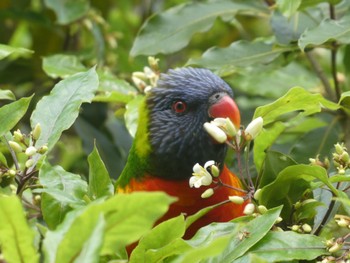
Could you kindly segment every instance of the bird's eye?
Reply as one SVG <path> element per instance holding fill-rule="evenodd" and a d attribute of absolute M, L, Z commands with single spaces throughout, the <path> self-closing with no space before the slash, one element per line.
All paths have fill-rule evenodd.
<path fill-rule="evenodd" d="M 177 101 L 173 102 L 172 107 L 173 111 L 176 113 L 181 113 L 185 112 L 185 111 L 187 107 L 186 103 L 182 101 L 178 100 L 180 101 Z"/>

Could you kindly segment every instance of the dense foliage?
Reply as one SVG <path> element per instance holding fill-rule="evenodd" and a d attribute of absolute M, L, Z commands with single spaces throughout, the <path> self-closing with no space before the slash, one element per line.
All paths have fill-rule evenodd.
<path fill-rule="evenodd" d="M 349 198 L 350 158 L 347 151 L 350 147 L 350 0 L 265 0 L 170 1 L 4 0 L 0 3 L 1 34 L 0 39 L 0 234 L 1 262 L 114 262 L 127 259 L 126 246 L 140 239 L 129 260 L 135 262 L 295 262 L 302 261 L 343 262 L 350 259 L 350 202 Z M 253 214 L 225 223 L 211 224 L 203 228 L 190 240 L 181 239 L 187 226 L 207 210 L 186 219 L 181 215 L 152 228 L 155 221 L 164 214 L 174 199 L 162 193 L 114 194 L 113 183 L 123 168 L 137 123 L 138 106 L 147 84 L 134 79 L 147 63 L 148 55 L 160 58 L 160 71 L 179 66 L 207 67 L 220 75 L 232 86 L 243 117 L 243 125 L 247 125 L 253 118 L 263 117 L 264 129 L 244 152 L 230 152 L 227 161 L 233 170 L 242 176 L 251 175 L 258 191 L 252 201 L 257 206 Z M 236 161 L 237 154 L 242 161 L 239 166 Z"/>

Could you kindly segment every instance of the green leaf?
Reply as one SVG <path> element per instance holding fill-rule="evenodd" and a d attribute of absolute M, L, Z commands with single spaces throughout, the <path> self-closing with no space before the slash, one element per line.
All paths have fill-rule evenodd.
<path fill-rule="evenodd" d="M 302 1 L 300 0 L 292 0 L 294 1 L 286 0 L 278 0 L 276 1 L 277 7 L 281 12 L 284 15 L 288 17 L 290 17 L 296 13 Z"/>
<path fill-rule="evenodd" d="M 343 92 L 341 95 L 341 97 L 339 101 L 339 104 L 344 107 L 348 109 L 350 109 L 350 91 L 345 91 L 347 92 Z"/>
<path fill-rule="evenodd" d="M 109 196 L 113 195 L 114 188 L 109 176 L 109 174 L 99 154 L 97 147 L 95 145 L 92 153 L 88 156 L 89 168 L 89 182 L 88 191 L 90 198 L 95 199 L 105 196 Z"/>
<path fill-rule="evenodd" d="M 284 232 L 270 232 L 254 246 L 249 250 L 247 254 L 236 260 L 235 263 L 242 263 L 249 262 L 248 258 L 253 255 L 257 256 L 261 259 L 264 259 L 268 262 L 275 262 L 297 260 L 313 260 L 319 256 L 327 253 L 325 247 L 323 238 L 317 236 L 306 234 L 299 234 L 289 231 Z"/>
<path fill-rule="evenodd" d="M 250 13 L 267 13 L 266 7 L 254 1 L 234 2 L 225 0 L 223 1 L 199 2 L 194 2 L 174 7 L 167 10 L 159 14 L 150 17 L 142 27 L 136 39 L 130 52 L 132 56 L 141 55 L 152 55 L 160 53 L 168 54 L 179 50 L 187 45 L 192 37 L 195 33 L 208 31 L 211 27 L 217 17 L 222 17 L 227 21 L 237 14 Z"/>
<path fill-rule="evenodd" d="M 27 56 L 33 53 L 34 53 L 34 51 L 23 48 L 14 47 L 2 44 L 0 44 L 0 60 L 11 55 L 20 56 Z"/>
<path fill-rule="evenodd" d="M 273 122 L 277 119 L 284 114 L 293 112 L 298 111 L 302 111 L 298 114 L 304 116 L 313 114 L 319 112 L 324 108 L 332 110 L 336 110 L 340 107 L 336 104 L 323 98 L 321 94 L 313 94 L 300 87 L 294 87 L 287 92 L 284 96 L 278 99 L 274 102 L 264 106 L 258 107 L 255 112 L 253 118 L 256 118 L 260 116 L 264 118 L 264 125 L 266 125 Z"/>
<path fill-rule="evenodd" d="M 282 48 L 276 47 L 272 44 L 268 44 L 261 42 L 250 42 L 242 40 L 231 43 L 233 44 L 226 48 L 212 47 L 203 54 L 201 58 L 197 59 L 190 59 L 187 64 L 193 64 L 212 69 L 217 70 L 225 71 L 229 71 L 234 69 L 238 67 L 246 67 L 251 65 L 262 64 L 266 64 L 272 61 L 276 58 L 282 53 L 291 49 L 289 48 Z"/>
<path fill-rule="evenodd" d="M 265 159 L 266 152 L 271 145 L 275 142 L 278 137 L 285 129 L 286 128 L 284 124 L 280 122 L 276 122 L 271 125 L 268 129 L 263 129 L 259 135 L 255 138 L 254 143 L 254 147 L 253 151 L 254 157 L 254 161 L 256 168 L 258 172 L 261 171 L 261 168 Z"/>
<path fill-rule="evenodd" d="M 180 254 L 189 249 L 190 247 L 185 241 L 181 239 L 185 232 L 185 224 L 184 215 L 179 216 L 163 222 L 155 227 L 140 240 L 137 247 L 133 251 L 130 258 L 130 263 L 135 262 L 159 262 L 170 256 Z"/>
<path fill-rule="evenodd" d="M 43 187 L 42 191 L 43 193 L 41 206 L 44 219 L 50 229 L 54 229 L 59 224 L 63 221 L 65 215 L 73 208 L 78 208 L 84 206 L 85 202 L 81 199 L 87 194 L 87 183 L 81 179 L 80 175 L 73 174 L 65 171 L 62 167 L 58 166 L 52 167 L 45 161 L 39 172 L 39 179 L 40 183 Z"/>
<path fill-rule="evenodd" d="M 232 237 L 230 241 L 228 246 L 217 256 L 209 259 L 208 262 L 221 262 L 223 263 L 228 262 L 232 262 L 238 258 L 242 256 L 253 246 L 257 243 L 269 232 L 271 228 L 275 223 L 276 219 L 279 217 L 281 211 L 281 207 L 277 207 L 267 211 L 265 214 L 258 217 L 251 221 L 246 224 L 242 224 L 240 227 L 238 236 L 236 235 Z"/>
<path fill-rule="evenodd" d="M 139 107 L 144 98 L 144 96 L 138 96 L 136 97 L 126 105 L 126 111 L 124 117 L 126 126 L 129 132 L 133 137 L 135 136 L 138 124 L 139 111 Z"/>
<path fill-rule="evenodd" d="M 33 96 L 29 97 L 22 98 L 16 101 L 1 107 L 0 110 L 0 136 L 4 135 L 4 134 L 12 129 L 24 115 L 27 111 L 29 105 L 32 98 L 32 97 Z"/>
<path fill-rule="evenodd" d="M 20 201 L 17 196 L 8 196 L 0 195 L 0 242 L 1 250 L 4 261 L 9 262 L 13 262 L 32 263 L 39 262 L 39 255 L 34 246 L 34 233 L 28 224 Z"/>
<path fill-rule="evenodd" d="M 91 101 L 98 86 L 98 78 L 94 68 L 92 68 L 86 72 L 73 75 L 61 81 L 54 87 L 49 95 L 42 98 L 38 103 L 31 117 L 31 126 L 34 127 L 37 123 L 41 123 L 42 130 L 41 134 L 35 146 L 39 147 L 47 143 L 50 150 L 60 137 L 62 132 L 70 127 L 74 122 L 78 116 L 80 107 L 82 103 Z"/>
<path fill-rule="evenodd" d="M 263 172 L 261 175 L 259 182 L 259 188 L 261 188 L 275 180 L 278 175 L 281 171 L 287 167 L 292 165 L 296 165 L 297 163 L 288 156 L 278 152 L 272 151 L 267 151 L 265 157 L 263 168 Z"/>
<path fill-rule="evenodd" d="M 296 62 L 294 61 L 283 67 L 279 67 L 271 69 L 267 69 L 263 66 L 261 70 L 257 65 L 240 70 L 240 74 L 234 74 L 229 80 L 232 86 L 252 96 L 261 96 L 276 99 L 284 95 L 293 87 L 303 82 L 303 87 L 307 90 L 312 90 L 321 85 L 319 80 L 315 74 Z M 249 97 L 249 102 L 252 103 L 252 98 Z"/>
<path fill-rule="evenodd" d="M 308 45 L 320 45 L 325 43 L 328 41 L 334 40 L 340 43 L 345 44 L 350 44 L 350 15 L 346 15 L 339 20 L 334 20 L 327 18 L 321 22 L 318 26 L 314 28 L 309 30 L 307 29 L 301 36 L 298 42 L 299 47 L 303 52 Z"/>
<path fill-rule="evenodd" d="M 77 56 L 70 55 L 56 54 L 57 55 L 48 56 L 43 58 L 43 69 L 47 75 L 53 78 L 66 78 L 69 76 L 86 70 L 85 66 L 81 63 Z"/>
<path fill-rule="evenodd" d="M 81 251 L 79 255 L 74 261 L 76 263 L 90 263 L 96 262 L 96 263 L 100 262 L 100 260 L 99 253 L 102 247 L 104 236 L 105 221 L 101 213 L 97 220 L 91 227 L 92 229 L 90 237 L 86 240 L 82 246 L 82 247 Z M 75 233 L 78 235 L 81 233 Z M 70 248 L 69 244 L 67 247 Z M 63 254 L 64 260 L 65 258 Z M 65 254 L 65 252 L 62 253 Z"/>
<path fill-rule="evenodd" d="M 54 231 L 48 231 L 44 243 L 44 247 L 46 254 L 46 262 L 73 262 L 76 256 L 81 255 L 86 251 L 85 247 L 90 245 L 91 240 L 96 232 L 102 216 L 104 219 L 104 226 L 102 230 L 103 240 L 101 250 L 99 255 L 113 255 L 118 251 L 122 250 L 125 246 L 138 240 L 151 229 L 156 220 L 160 218 L 167 210 L 169 206 L 175 199 L 161 192 L 136 192 L 131 194 L 119 194 L 112 197 L 104 202 L 93 202 L 83 209 L 79 211 L 75 210 L 67 215 L 66 220 Z M 99 234 L 98 238 L 102 238 Z"/>
<path fill-rule="evenodd" d="M 57 22 L 62 25 L 66 25 L 79 19 L 86 15 L 90 8 L 90 2 L 86 0 L 67 0 L 63 1 L 49 0 L 44 0 L 45 6 L 51 9 L 55 12 L 57 18 Z"/>
<path fill-rule="evenodd" d="M 317 17 L 321 14 L 317 13 L 312 15 L 308 12 L 299 12 L 289 17 L 283 16 L 279 11 L 274 11 L 271 17 L 271 26 L 275 36 L 279 44 L 287 45 L 292 44 L 298 41 L 302 33 L 308 28 L 313 28 L 318 25 Z M 292 4 L 297 1 L 282 0 Z M 300 76 L 293 75 L 290 77 L 304 77 Z"/>
<path fill-rule="evenodd" d="M 309 183 L 317 179 L 326 185 L 338 196 L 338 192 L 335 188 L 329 181 L 328 175 L 326 170 L 319 166 L 314 166 L 301 164 L 287 167 L 280 172 L 275 180 L 271 183 L 262 188 L 261 195 L 260 203 L 268 207 L 272 207 L 283 204 L 284 205 L 283 212 L 283 218 L 289 218 L 293 204 L 300 200 L 302 196 L 306 190 L 311 188 Z"/>
<path fill-rule="evenodd" d="M 8 90 L 0 90 L 0 100 L 14 100 L 16 99 L 15 96 L 12 91 Z"/>

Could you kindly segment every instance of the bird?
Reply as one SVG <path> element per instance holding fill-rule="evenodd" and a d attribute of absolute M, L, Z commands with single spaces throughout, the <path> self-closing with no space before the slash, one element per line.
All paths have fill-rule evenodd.
<path fill-rule="evenodd" d="M 163 217 L 158 220 L 156 224 L 181 214 L 187 216 L 192 215 L 203 208 L 228 200 L 228 196 L 238 195 L 243 197 L 243 192 L 232 188 L 242 189 L 242 185 L 238 177 L 228 169 L 224 163 L 228 145 L 217 143 L 203 128 L 204 123 L 219 117 L 230 119 L 236 127 L 240 127 L 240 112 L 233 98 L 233 92 L 229 85 L 221 78 L 209 70 L 202 68 L 183 67 L 169 70 L 161 74 L 156 86 L 149 90 L 140 106 L 138 127 L 128 157 L 125 167 L 116 182 L 116 193 L 129 193 L 137 191 L 162 191 L 177 198 L 176 202 L 170 205 L 169 209 Z M 220 170 L 220 180 L 225 184 L 234 188 L 222 187 L 216 189 L 211 197 L 202 199 L 201 195 L 206 189 L 217 187 L 214 181 L 211 185 L 198 188 L 190 188 L 189 180 L 193 172 L 193 167 L 196 163 L 203 164 L 209 160 L 214 160 Z M 244 205 L 228 202 L 215 208 L 192 224 L 186 231 L 184 238 L 189 239 L 196 233 L 198 229 L 213 222 L 226 222 L 243 215 Z"/>

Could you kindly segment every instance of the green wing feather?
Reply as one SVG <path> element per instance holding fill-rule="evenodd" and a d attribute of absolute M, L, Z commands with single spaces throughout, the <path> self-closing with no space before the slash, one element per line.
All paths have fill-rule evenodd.
<path fill-rule="evenodd" d="M 129 182 L 133 178 L 139 178 L 143 176 L 149 163 L 148 161 L 151 150 L 151 146 L 149 140 L 149 133 L 148 129 L 149 113 L 148 108 L 146 104 L 146 98 L 141 103 L 139 109 L 139 115 L 138 126 L 134 141 L 130 150 L 127 162 L 121 174 L 116 183 L 116 187 L 125 187 Z"/>

